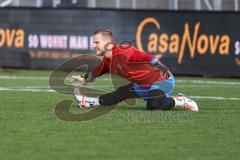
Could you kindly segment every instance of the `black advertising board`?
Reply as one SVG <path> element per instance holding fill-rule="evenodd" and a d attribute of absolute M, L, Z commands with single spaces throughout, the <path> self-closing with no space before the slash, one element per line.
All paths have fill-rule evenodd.
<path fill-rule="evenodd" d="M 240 13 L 232 12 L 204 12 L 182 11 L 145 11 L 141 10 L 133 11 L 129 10 L 79 9 L 22 9 L 6 8 L 0 10 L 0 66 L 9 67 L 43 68 L 50 69 L 54 68 L 65 61 L 80 54 L 95 54 L 91 47 L 92 33 L 99 28 L 107 28 L 111 29 L 117 42 L 127 40 L 132 41 L 135 46 L 141 50 L 160 58 L 175 74 L 217 76 L 229 76 L 240 77 Z"/>

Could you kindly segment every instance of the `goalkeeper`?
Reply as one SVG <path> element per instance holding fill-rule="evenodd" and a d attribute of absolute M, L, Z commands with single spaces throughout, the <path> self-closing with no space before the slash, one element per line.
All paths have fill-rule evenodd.
<path fill-rule="evenodd" d="M 121 45 L 114 44 L 113 40 L 113 36 L 111 31 L 107 29 L 101 29 L 94 32 L 93 39 L 93 47 L 96 52 L 96 56 L 103 56 L 103 60 L 101 64 L 96 67 L 82 78 L 81 76 L 73 76 L 73 85 L 80 81 L 85 84 L 92 81 L 96 78 L 108 72 L 115 74 L 121 77 L 130 81 L 131 83 L 121 86 L 112 92 L 101 95 L 98 97 L 89 97 L 82 95 L 78 89 L 74 94 L 81 108 L 87 108 L 93 106 L 109 106 L 114 105 L 120 102 L 130 98 L 143 98 L 146 102 L 146 108 L 150 110 L 166 110 L 174 108 L 175 106 L 179 106 L 185 109 L 194 111 L 198 111 L 198 107 L 196 103 L 182 94 L 178 94 L 177 96 L 172 98 L 171 95 L 175 85 L 175 81 L 173 75 L 166 66 L 163 65 L 158 59 L 151 55 L 140 51 L 133 46 Z"/>

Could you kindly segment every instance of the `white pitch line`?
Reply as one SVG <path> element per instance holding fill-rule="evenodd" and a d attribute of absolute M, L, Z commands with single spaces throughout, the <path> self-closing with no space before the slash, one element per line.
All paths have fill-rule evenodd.
<path fill-rule="evenodd" d="M 217 84 L 232 85 L 240 85 L 240 82 L 232 81 L 228 81 L 222 82 L 222 81 L 206 80 L 179 80 L 175 78 L 176 83 L 189 83 L 204 84 Z M 100 80 L 104 80 L 108 81 L 112 79 L 110 78 L 103 78 Z"/>
<path fill-rule="evenodd" d="M 207 81 L 203 80 L 176 80 L 177 83 L 188 83 L 203 84 L 201 83 L 206 84 L 214 84 L 229 85 L 240 85 L 240 82 L 227 82 L 229 81 L 225 82 L 215 81 L 205 80 Z"/>
<path fill-rule="evenodd" d="M 2 75 L 1 77 L 0 75 L 0 79 L 4 79 L 17 80 L 49 80 L 50 77 L 45 77 L 41 76 L 37 77 L 33 76 L 6 76 Z M 66 80 L 71 80 L 71 78 L 67 77 Z"/>
<path fill-rule="evenodd" d="M 176 88 L 217 88 L 215 87 L 220 88 L 240 88 L 240 86 L 217 86 L 195 85 L 176 85 Z M 10 89 L 49 89 L 52 87 L 46 86 L 18 86 L 14 87 L 10 87 Z M 90 85 L 86 85 L 85 88 L 89 88 L 93 89 L 91 88 L 100 89 L 113 89 L 118 87 L 119 86 L 114 87 L 113 85 L 96 85 L 92 86 Z M 62 89 L 60 88 L 65 88 L 64 86 L 62 87 L 58 87 L 58 88 Z"/>
<path fill-rule="evenodd" d="M 206 80 L 176 80 L 176 83 L 186 83 L 203 84 L 209 84 L 226 85 L 240 85 L 240 82 L 232 81 L 222 82 L 222 81 Z M 7 79 L 20 80 L 18 79 L 27 80 L 49 80 L 49 77 L 45 77 L 41 76 L 37 77 L 33 76 L 8 76 L 2 75 L 1 77 L 0 75 L 0 79 Z M 101 78 L 100 80 L 106 81 L 110 81 L 112 79 L 110 78 Z M 70 80 L 69 76 L 68 78 L 67 76 L 66 80 Z"/>
<path fill-rule="evenodd" d="M 48 77 L 41 77 L 27 76 L 2 76 L 4 75 L 0 76 L 0 79 L 7 79 L 20 80 L 20 79 L 25 80 L 47 80 L 50 78 Z"/>
<path fill-rule="evenodd" d="M 240 84 L 239 86 L 233 85 L 219 85 L 221 86 L 217 85 L 204 85 L 206 86 L 200 85 L 195 84 L 197 85 L 184 85 L 180 84 L 182 85 L 176 85 L 175 89 L 176 88 L 232 88 L 230 89 L 235 88 L 240 88 Z"/>
<path fill-rule="evenodd" d="M 26 89 L 22 88 L 8 88 L 0 87 L 0 91 L 21 91 L 36 92 L 56 92 L 54 90 L 50 89 L 30 89 L 24 88 Z"/>
<path fill-rule="evenodd" d="M 177 80 L 179 79 L 175 80 L 177 84 L 178 83 L 188 83 L 203 84 L 213 84 L 228 85 L 240 85 L 240 82 L 232 81 L 223 82 L 219 81 L 209 80 Z M 100 80 L 104 80 L 108 81 L 106 80 L 112 80 L 109 78 L 104 78 Z"/>
<path fill-rule="evenodd" d="M 240 98 L 234 97 L 235 98 L 231 97 L 218 97 L 204 96 L 189 96 L 190 98 L 197 99 L 209 99 L 222 100 L 234 100 L 232 101 L 240 100 Z"/>
<path fill-rule="evenodd" d="M 19 91 L 34 92 L 50 92 L 57 93 L 57 92 L 51 89 L 32 89 L 16 88 L 10 88 L 0 87 L 0 91 Z M 197 99 L 207 99 L 222 100 L 226 100 L 239 101 L 240 99 L 240 97 L 218 97 L 214 96 L 216 97 L 208 96 L 189 96 L 190 98 Z"/>
<path fill-rule="evenodd" d="M 218 86 L 214 85 L 216 86 L 202 85 L 176 85 L 176 88 L 240 88 L 240 86 Z M 111 85 L 96 85 L 92 86 L 85 86 L 88 88 L 107 88 L 112 87 L 112 88 L 115 86 Z"/>

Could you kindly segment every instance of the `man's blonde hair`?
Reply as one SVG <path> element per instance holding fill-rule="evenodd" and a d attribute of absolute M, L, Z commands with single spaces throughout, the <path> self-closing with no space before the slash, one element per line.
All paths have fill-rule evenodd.
<path fill-rule="evenodd" d="M 103 36 L 109 38 L 112 42 L 113 40 L 113 35 L 111 31 L 112 30 L 106 29 L 99 29 L 95 31 L 94 34 L 94 35 L 101 34 Z"/>

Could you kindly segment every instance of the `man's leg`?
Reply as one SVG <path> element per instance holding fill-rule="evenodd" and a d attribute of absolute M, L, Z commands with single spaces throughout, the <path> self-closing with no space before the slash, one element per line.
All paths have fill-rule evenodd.
<path fill-rule="evenodd" d="M 132 85 L 130 82 L 130 84 L 123 86 L 121 86 L 114 91 L 109 93 L 104 94 L 100 96 L 99 97 L 100 104 L 103 106 L 107 106 L 114 105 L 118 103 L 127 99 L 135 98 L 139 98 L 139 95 L 135 93 L 132 89 Z"/>
<path fill-rule="evenodd" d="M 147 101 L 147 109 L 152 110 L 158 109 L 161 110 L 167 110 L 173 108 L 175 106 L 175 102 L 173 98 L 169 97 L 166 97 L 165 91 L 164 93 L 162 90 L 156 89 L 154 90 L 149 91 L 149 93 Z"/>
<path fill-rule="evenodd" d="M 159 90 L 155 89 L 157 90 L 151 90 L 149 93 L 149 97 L 147 100 L 147 109 L 152 110 L 157 110 L 155 109 L 163 110 L 167 110 L 173 108 L 177 106 L 179 106 L 187 110 L 195 111 L 199 111 L 198 107 L 195 101 L 192 100 L 188 98 L 184 95 L 183 94 L 179 94 L 175 97 L 174 98 L 170 97 L 166 97 L 166 95 L 163 91 Z"/>
<path fill-rule="evenodd" d="M 91 106 L 109 106 L 114 105 L 118 103 L 127 99 L 133 98 L 137 98 L 140 96 L 133 91 L 132 89 L 132 85 L 130 82 L 130 84 L 123 86 L 121 86 L 114 91 L 109 93 L 104 94 L 98 97 L 89 97 L 82 95 L 79 89 L 80 88 L 75 87 L 74 90 L 74 95 L 78 101 L 81 108 L 87 108 Z"/>

